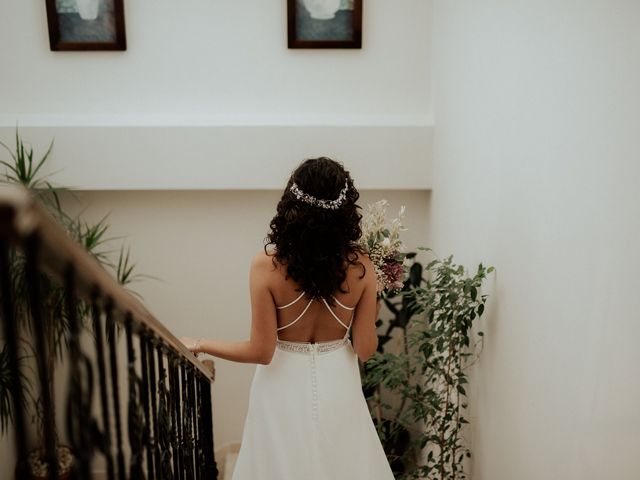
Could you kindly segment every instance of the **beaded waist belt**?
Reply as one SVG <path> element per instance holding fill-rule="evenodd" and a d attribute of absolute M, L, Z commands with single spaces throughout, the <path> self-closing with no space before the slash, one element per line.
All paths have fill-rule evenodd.
<path fill-rule="evenodd" d="M 277 340 L 277 347 L 283 350 L 298 353 L 324 353 L 335 350 L 350 342 L 349 338 L 346 336 L 341 339 L 323 342 L 296 342 L 281 340 Z"/>

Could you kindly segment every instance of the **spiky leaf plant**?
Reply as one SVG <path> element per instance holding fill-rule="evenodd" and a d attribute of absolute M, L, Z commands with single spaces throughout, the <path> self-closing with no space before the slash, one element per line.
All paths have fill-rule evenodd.
<path fill-rule="evenodd" d="M 124 285 L 143 277 L 156 278 L 148 275 L 135 274 L 129 260 L 129 250 L 120 245 L 118 258 L 115 263 L 110 259 L 112 251 L 104 249 L 113 238 L 106 237 L 109 228 L 106 215 L 93 224 L 83 220 L 81 214 L 73 216 L 63 210 L 60 200 L 60 193 L 65 192 L 76 198 L 75 192 L 68 187 L 57 186 L 45 179 L 51 175 L 41 176 L 42 170 L 52 151 L 53 140 L 40 160 L 36 159 L 32 147 L 26 144 L 16 128 L 15 149 L 11 149 L 4 142 L 0 144 L 9 154 L 10 160 L 0 160 L 0 164 L 5 167 L 5 171 L 0 173 L 0 183 L 17 184 L 24 186 L 52 215 L 75 240 L 104 267 L 112 270 L 120 283 Z M 69 329 L 67 315 L 64 306 L 64 289 L 42 272 L 40 278 L 43 294 L 43 314 L 48 326 L 45 351 L 37 353 L 45 357 L 50 374 L 47 380 L 53 392 L 55 366 L 57 360 L 61 359 L 68 348 L 69 338 Z M 28 303 L 28 286 L 25 279 L 25 259 L 23 253 L 13 248 L 10 254 L 10 263 L 13 292 L 15 303 L 16 317 L 23 327 L 28 338 L 32 337 L 31 324 Z M 7 388 L 11 380 L 11 374 L 2 362 L 5 349 L 0 357 L 0 433 L 4 433 L 12 420 L 12 411 Z M 34 413 L 34 421 L 41 436 L 45 412 L 40 409 L 42 402 L 37 398 L 30 402 Z M 77 304 L 77 317 L 87 325 L 90 320 L 90 306 L 79 300 Z M 22 373 L 28 357 L 35 358 L 36 352 L 29 340 L 21 339 L 21 344 L 30 354 L 23 358 Z M 27 378 L 23 376 L 29 392 L 31 387 Z M 43 442 L 41 437 L 39 443 L 41 447 Z M 46 415 L 55 415 L 52 411 Z"/>

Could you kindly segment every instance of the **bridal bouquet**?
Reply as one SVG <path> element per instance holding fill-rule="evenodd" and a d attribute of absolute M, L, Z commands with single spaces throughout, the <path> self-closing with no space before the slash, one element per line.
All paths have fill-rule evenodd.
<path fill-rule="evenodd" d="M 391 292 L 396 292 L 402 288 L 405 271 L 404 259 L 405 260 L 404 246 L 400 238 L 400 232 L 408 229 L 402 225 L 405 207 L 401 207 L 397 218 L 388 223 L 386 216 L 388 201 L 384 199 L 367 206 L 361 222 L 362 236 L 358 244 L 365 249 L 374 264 L 378 283 L 377 290 L 379 298 Z"/>

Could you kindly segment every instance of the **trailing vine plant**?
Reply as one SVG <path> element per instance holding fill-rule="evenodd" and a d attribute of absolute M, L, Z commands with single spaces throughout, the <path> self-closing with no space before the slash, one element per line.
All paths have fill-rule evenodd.
<path fill-rule="evenodd" d="M 404 348 L 399 352 L 378 351 L 365 365 L 364 389 L 378 389 L 376 408 L 383 410 L 387 427 L 381 439 L 398 479 L 461 480 L 469 478 L 465 468 L 465 459 L 471 456 L 471 451 L 464 438 L 464 425 L 470 421 L 465 417 L 468 405 L 465 384 L 469 383 L 467 370 L 478 358 L 483 348 L 483 331 L 472 332 L 472 326 L 484 313 L 487 295 L 480 294 L 483 281 L 494 269 L 480 264 L 473 275 L 468 275 L 462 266 L 454 264 L 451 256 L 430 261 L 424 269 L 428 277 L 417 282 L 416 275 L 423 270 L 415 260 L 415 256 L 411 256 L 414 262 L 410 270 L 415 277 L 407 280 L 400 294 L 403 298 L 401 303 L 392 303 L 395 315 L 390 324 L 398 326 L 399 318 Z M 405 430 L 410 438 L 403 437 L 397 433 Z M 432 251 L 419 246 L 419 250 Z M 387 436 L 390 431 L 396 435 Z"/>

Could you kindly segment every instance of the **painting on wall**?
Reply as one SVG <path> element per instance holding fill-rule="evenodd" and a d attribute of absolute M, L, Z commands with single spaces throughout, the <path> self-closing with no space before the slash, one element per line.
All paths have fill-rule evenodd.
<path fill-rule="evenodd" d="M 50 45 L 51 51 L 70 50 L 126 50 L 126 44 L 123 0 L 46 0 Z"/>
<path fill-rule="evenodd" d="M 288 48 L 362 48 L 362 0 L 288 0 Z"/>

